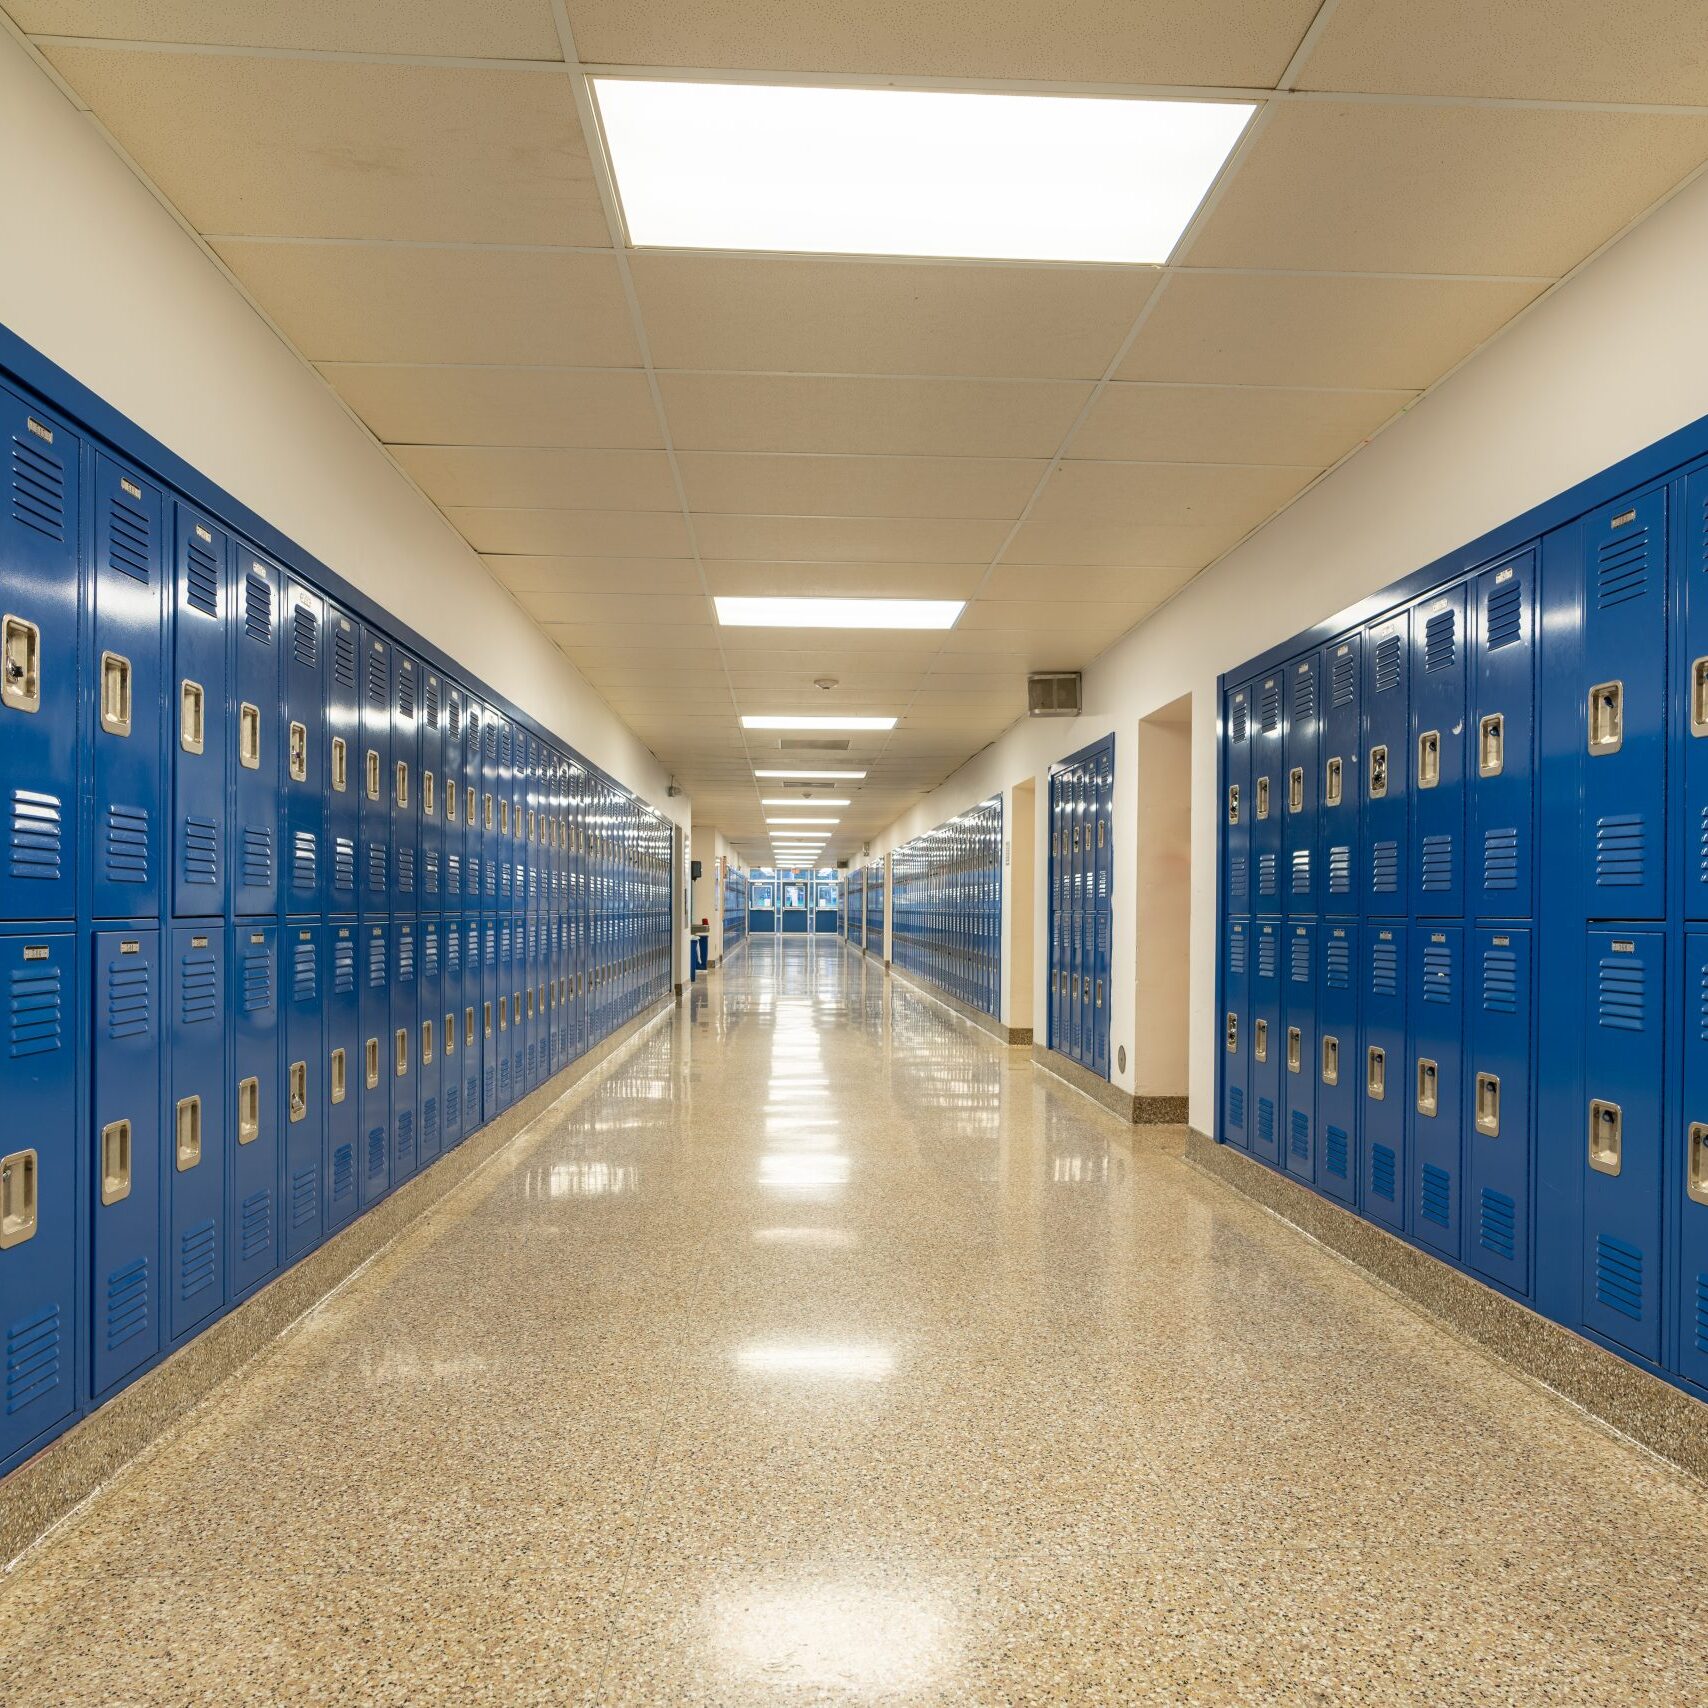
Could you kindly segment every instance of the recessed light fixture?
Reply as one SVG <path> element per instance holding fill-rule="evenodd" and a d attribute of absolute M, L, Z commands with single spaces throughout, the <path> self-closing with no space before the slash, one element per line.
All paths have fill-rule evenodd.
<path fill-rule="evenodd" d="M 773 806 L 796 807 L 805 805 L 846 807 L 851 804 L 850 798 L 830 797 L 817 798 L 807 797 L 763 797 L 760 803 L 764 806 Z"/>
<path fill-rule="evenodd" d="M 863 770 L 764 769 L 756 768 L 754 774 L 757 778 L 849 781 L 865 779 L 867 773 Z"/>
<path fill-rule="evenodd" d="M 607 78 L 592 80 L 631 243 L 651 247 L 1155 264 L 1166 262 L 1256 109 L 1253 103 Z"/>
<path fill-rule="evenodd" d="M 782 827 L 832 826 L 840 822 L 839 817 L 803 817 L 799 818 L 767 818 L 767 826 Z"/>
<path fill-rule="evenodd" d="M 964 608 L 964 600 L 818 597 L 717 597 L 713 601 L 721 625 L 830 629 L 940 630 L 951 628 Z M 835 678 L 815 680 L 815 686 L 835 688 Z"/>
<path fill-rule="evenodd" d="M 898 720 L 893 716 L 840 716 L 761 715 L 742 717 L 743 728 L 756 730 L 846 731 L 883 731 L 893 729 Z"/>

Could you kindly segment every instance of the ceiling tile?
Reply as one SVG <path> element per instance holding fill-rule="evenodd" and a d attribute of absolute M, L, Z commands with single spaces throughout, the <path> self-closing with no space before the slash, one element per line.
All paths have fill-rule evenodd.
<path fill-rule="evenodd" d="M 1235 527 L 1244 532 L 1296 494 L 1318 472 L 1311 469 L 1241 465 L 1161 464 L 1074 461 L 1058 465 L 1031 513 L 1038 522 L 1131 522 L 1165 526 Z"/>
<path fill-rule="evenodd" d="M 735 453 L 681 452 L 678 459 L 690 507 L 694 512 L 760 516 L 1013 518 L 1019 515 L 1048 465 L 1046 458 L 1032 461 L 939 457 L 802 456 Z"/>
<path fill-rule="evenodd" d="M 649 560 L 641 558 L 584 558 L 493 554 L 483 560 L 506 586 L 517 592 L 580 593 L 627 592 L 650 594 L 698 594 L 701 590 L 700 576 L 692 560 Z"/>
<path fill-rule="evenodd" d="M 49 45 L 45 52 L 54 66 L 197 230 L 204 233 L 606 246 L 610 238 L 566 78 L 500 70 Z"/>
<path fill-rule="evenodd" d="M 1093 566 L 1201 568 L 1241 538 L 1245 530 L 1233 522 L 1199 527 L 1187 526 L 1031 520 L 1019 528 L 1011 553 L 1018 562 L 1046 561 L 1068 567 Z"/>
<path fill-rule="evenodd" d="M 1420 391 L 1503 326 L 1546 287 L 1527 283 L 1194 273 L 1175 275 L 1121 366 L 1120 379 L 1215 384 L 1384 388 Z"/>
<path fill-rule="evenodd" d="M 1004 562 L 996 566 L 981 593 L 979 604 L 997 601 L 1089 601 L 1154 604 L 1168 597 L 1198 570 L 1166 567 L 1049 566 Z"/>
<path fill-rule="evenodd" d="M 1001 657 L 1015 671 L 1080 669 L 1125 629 L 1113 626 L 1105 633 L 1094 628 L 1081 633 L 1059 631 L 1035 632 L 993 629 L 956 630 L 948 637 L 947 652 L 978 659 L 981 668 L 989 669 L 993 659 Z"/>
<path fill-rule="evenodd" d="M 971 375 L 1095 379 L 1103 373 L 1160 274 L 1154 268 L 1005 266 L 639 253 L 631 261 L 654 360 L 660 367 L 815 374 Z"/>
<path fill-rule="evenodd" d="M 955 633 L 980 630 L 1044 634 L 1052 638 L 1067 637 L 1090 639 L 1120 635 L 1155 610 L 1154 602 L 1044 602 L 995 601 L 978 603 L 969 609 Z"/>
<path fill-rule="evenodd" d="M 479 553 L 657 558 L 687 556 L 690 549 L 682 516 L 660 511 L 623 512 L 446 507 L 445 514 Z"/>
<path fill-rule="evenodd" d="M 663 626 L 694 626 L 710 632 L 713 622 L 710 602 L 701 596 L 648 595 L 639 593 L 579 594 L 534 593 L 519 595 L 525 607 L 544 624 L 648 623 Z"/>
<path fill-rule="evenodd" d="M 1520 107 L 1321 102 L 1294 103 L 1280 108 L 1244 157 L 1187 257 L 1193 266 L 1561 276 L 1708 157 L 1708 118 Z"/>
<path fill-rule="evenodd" d="M 808 518 L 695 514 L 694 525 L 703 558 L 714 559 L 858 562 L 863 561 L 988 563 L 1012 525 L 1006 521 L 856 518 Z"/>
<path fill-rule="evenodd" d="M 829 595 L 877 597 L 968 598 L 977 588 L 984 573 L 983 565 L 881 564 L 842 564 L 746 563 L 715 560 L 705 564 L 706 581 L 711 594 L 744 596 Z"/>
<path fill-rule="evenodd" d="M 564 650 L 642 645 L 670 654 L 683 649 L 704 651 L 715 650 L 710 626 L 702 624 L 653 625 L 639 622 L 566 622 L 546 621 L 541 627 Z"/>
<path fill-rule="evenodd" d="M 666 453 L 659 451 L 423 446 L 396 446 L 396 459 L 437 504 L 491 508 L 635 510 L 681 512 Z"/>
<path fill-rule="evenodd" d="M 217 253 L 298 348 L 313 361 L 512 363 L 633 368 L 641 363 L 613 255 L 474 249 L 389 247 L 358 244 L 270 244 L 238 240 L 214 245 Z"/>

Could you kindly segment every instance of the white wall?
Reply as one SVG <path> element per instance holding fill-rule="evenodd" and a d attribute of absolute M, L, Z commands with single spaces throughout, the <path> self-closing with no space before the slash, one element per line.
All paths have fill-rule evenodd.
<path fill-rule="evenodd" d="M 1184 995 L 1190 984 L 1192 741 L 1189 696 L 1141 721 L 1136 732 L 1138 809 L 1134 854 L 1137 867 L 1135 928 L 1136 980 L 1132 1059 L 1134 1092 L 1146 1097 L 1181 1097 L 1189 1085 L 1190 1029 Z"/>
<path fill-rule="evenodd" d="M 702 877 L 693 884 L 690 923 L 706 918 L 710 924 L 709 956 L 714 965 L 725 953 L 723 918 L 723 873 L 718 862 L 727 861 L 729 871 L 745 870 L 734 846 L 718 828 L 695 823 L 691 833 L 691 857 L 702 862 Z"/>
<path fill-rule="evenodd" d="M 0 321 L 209 477 L 656 807 L 684 821 L 690 802 L 666 799 L 667 776 L 656 760 L 487 571 L 478 557 L 344 410 L 321 380 L 284 345 L 209 258 L 10 34 L 0 30 L 0 258 Z"/>
<path fill-rule="evenodd" d="M 1131 1089 L 1135 933 L 1120 923 L 1135 918 L 1135 755 L 1138 720 L 1185 693 L 1192 696 L 1193 858 L 1190 1007 L 1190 1121 L 1204 1131 L 1211 1127 L 1214 1090 L 1214 918 L 1216 887 L 1216 676 L 1708 412 L 1708 316 L 1701 307 L 1708 268 L 1708 180 L 1694 183 L 1539 305 L 1367 447 L 1103 655 L 1085 674 L 1085 713 L 1076 721 L 1031 720 L 1016 726 L 894 825 L 875 846 L 893 847 L 1028 774 L 1040 778 L 1036 926 L 1046 930 L 1047 771 L 1051 761 L 1116 731 L 1116 956 L 1111 1055 L 1127 1042 L 1130 1068 L 1115 1081 Z M 1040 947 L 1035 970 L 1036 1011 L 1042 1016 L 1047 960 Z"/>

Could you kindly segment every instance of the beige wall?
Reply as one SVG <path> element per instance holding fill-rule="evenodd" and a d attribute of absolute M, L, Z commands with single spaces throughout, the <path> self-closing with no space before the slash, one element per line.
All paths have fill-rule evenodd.
<path fill-rule="evenodd" d="M 1005 802 L 1005 870 L 1003 874 L 1003 974 L 1002 1021 L 1008 1027 L 1034 1027 L 1034 963 L 1036 787 L 1029 778 L 1009 790 Z"/>
<path fill-rule="evenodd" d="M 1190 982 L 1192 749 L 1191 700 L 1187 696 L 1137 725 L 1136 909 L 1133 1088 L 1139 1096 L 1187 1096 L 1189 1077 L 1188 987 Z"/>

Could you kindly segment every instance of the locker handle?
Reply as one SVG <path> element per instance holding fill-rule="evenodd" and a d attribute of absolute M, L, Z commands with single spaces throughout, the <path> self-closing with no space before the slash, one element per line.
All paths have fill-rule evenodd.
<path fill-rule="evenodd" d="M 424 1067 L 431 1064 L 433 1059 L 435 1036 L 434 1022 L 430 1019 L 421 1022 L 421 1062 Z"/>
<path fill-rule="evenodd" d="M 1500 1081 L 1498 1076 L 1490 1073 L 1478 1073 L 1476 1077 L 1475 1104 L 1475 1126 L 1478 1133 L 1491 1138 L 1500 1136 Z"/>
<path fill-rule="evenodd" d="M 447 782 L 445 794 L 446 798 L 445 815 L 447 823 L 455 825 L 458 821 L 458 811 L 459 791 L 454 782 Z"/>
<path fill-rule="evenodd" d="M 1256 779 L 1256 818 L 1261 821 L 1269 819 L 1270 781 L 1267 776 Z"/>
<path fill-rule="evenodd" d="M 101 1130 L 101 1204 L 116 1204 L 130 1195 L 130 1122 L 126 1120 L 110 1120 Z"/>
<path fill-rule="evenodd" d="M 185 678 L 181 683 L 180 698 L 180 742 L 184 752 L 200 756 L 205 750 L 205 695 L 201 685 Z"/>
<path fill-rule="evenodd" d="M 1343 798 L 1343 761 L 1339 756 L 1328 759 L 1326 770 L 1324 804 L 1329 807 L 1340 806 Z"/>
<path fill-rule="evenodd" d="M 424 817 L 433 817 L 436 813 L 436 777 L 433 771 L 424 770 L 422 775 L 421 794 L 421 809 Z"/>
<path fill-rule="evenodd" d="M 1692 1123 L 1688 1130 L 1687 1195 L 1691 1201 L 1701 1204 L 1708 1204 L 1708 1123 Z"/>
<path fill-rule="evenodd" d="M 342 1104 L 346 1100 L 347 1090 L 347 1054 L 345 1048 L 340 1047 L 333 1050 L 330 1055 L 329 1074 L 330 1102 L 334 1105 Z"/>
<path fill-rule="evenodd" d="M 1487 778 L 1500 775 L 1504 767 L 1504 715 L 1496 713 L 1483 717 L 1479 724 L 1479 755 L 1478 762 L 1479 776 Z"/>
<path fill-rule="evenodd" d="M 447 1058 L 455 1054 L 457 1037 L 456 1017 L 454 1012 L 445 1014 L 444 1021 L 444 1042 L 443 1053 Z"/>
<path fill-rule="evenodd" d="M 507 798 L 500 801 L 500 833 L 505 836 L 510 836 L 510 802 Z"/>
<path fill-rule="evenodd" d="M 1225 1046 L 1228 1053 L 1237 1055 L 1238 1047 L 1238 1017 L 1236 1013 L 1230 1011 L 1226 1016 L 1225 1029 Z"/>
<path fill-rule="evenodd" d="M 1441 756 L 1440 733 L 1436 730 L 1422 732 L 1418 739 L 1417 788 L 1422 789 L 1433 789 L 1439 785 Z"/>
<path fill-rule="evenodd" d="M 1287 1065 L 1288 1071 L 1295 1074 L 1302 1071 L 1302 1029 L 1298 1027 L 1289 1027 L 1287 1034 Z"/>
<path fill-rule="evenodd" d="M 377 1037 L 372 1037 L 365 1041 L 365 1087 L 370 1090 L 377 1089 L 380 1083 L 379 1048 L 379 1041 Z"/>
<path fill-rule="evenodd" d="M 1384 745 L 1375 747 L 1371 750 L 1369 774 L 1369 792 L 1372 799 L 1385 798 L 1388 792 L 1388 748 Z"/>
<path fill-rule="evenodd" d="M 377 750 L 371 749 L 366 752 L 366 795 L 369 801 L 377 802 L 380 797 L 380 757 Z"/>
<path fill-rule="evenodd" d="M 333 737 L 331 755 L 332 787 L 334 792 L 347 792 L 347 743 L 344 737 Z"/>
<path fill-rule="evenodd" d="M 489 792 L 484 794 L 484 827 L 489 833 L 494 827 L 494 798 Z"/>
<path fill-rule="evenodd" d="M 1690 725 L 1692 737 L 1708 736 L 1708 656 L 1693 661 L 1691 676 L 1691 706 Z"/>
<path fill-rule="evenodd" d="M 465 816 L 467 824 L 472 828 L 476 823 L 476 790 L 471 786 L 467 786 L 465 792 Z"/>
<path fill-rule="evenodd" d="M 1096 992 L 1095 999 L 1095 1006 L 1099 1008 L 1103 1005 L 1103 980 L 1100 978 L 1096 980 L 1095 990 Z"/>
<path fill-rule="evenodd" d="M 1292 767 L 1289 772 L 1288 789 L 1288 808 L 1290 813 L 1297 814 L 1304 810 L 1304 772 L 1302 767 Z"/>
<path fill-rule="evenodd" d="M 34 1148 L 13 1152 L 0 1160 L 0 1250 L 12 1248 L 33 1238 L 38 1229 L 38 1155 Z"/>
<path fill-rule="evenodd" d="M 1231 825 L 1237 825 L 1240 821 L 1240 792 L 1238 784 L 1228 786 L 1227 797 L 1227 822 Z"/>
<path fill-rule="evenodd" d="M 1254 1024 L 1253 1051 L 1254 1060 L 1258 1062 L 1266 1062 L 1268 1058 L 1268 1022 L 1260 1017 Z"/>
<path fill-rule="evenodd" d="M 240 763 L 244 768 L 258 770 L 261 762 L 261 728 L 259 707 L 250 703 L 242 703 L 240 707 L 239 726 L 239 753 Z"/>
<path fill-rule="evenodd" d="M 493 1035 L 492 1013 L 492 1004 L 490 1000 L 483 1003 L 484 1035 L 489 1040 Z"/>
<path fill-rule="evenodd" d="M 472 1005 L 465 1008 L 464 1023 L 464 1037 L 465 1047 L 472 1048 L 475 1042 L 475 1010 Z"/>
<path fill-rule="evenodd" d="M 407 808 L 409 804 L 409 767 L 407 761 L 396 761 L 394 767 L 394 792 L 395 804 L 400 808 Z"/>
<path fill-rule="evenodd" d="M 1331 1035 L 1325 1035 L 1322 1040 L 1321 1053 L 1321 1077 L 1323 1084 L 1331 1086 L 1339 1085 L 1339 1040 Z"/>
<path fill-rule="evenodd" d="M 1105 845 L 1105 841 L 1106 825 L 1104 820 L 1100 818 L 1097 825 L 1097 847 L 1101 850 Z"/>
<path fill-rule="evenodd" d="M 307 728 L 300 722 L 292 721 L 289 726 L 288 768 L 291 781 L 304 782 L 307 778 Z"/>
<path fill-rule="evenodd" d="M 240 1145 L 248 1144 L 259 1138 L 260 1118 L 260 1091 L 258 1077 L 248 1077 L 241 1081 L 238 1090 L 238 1141 Z"/>
<path fill-rule="evenodd" d="M 289 1091 L 288 1118 L 291 1124 L 299 1123 L 306 1118 L 308 1102 L 307 1095 L 307 1073 L 306 1060 L 290 1063 L 289 1072 Z"/>
<path fill-rule="evenodd" d="M 406 1077 L 409 1070 L 409 1037 L 407 1028 L 397 1028 L 394 1034 L 394 1053 L 395 1057 L 394 1068 L 395 1077 Z"/>
<path fill-rule="evenodd" d="M 121 737 L 129 737 L 132 729 L 132 671 L 130 659 L 109 651 L 102 653 L 101 671 L 100 723 L 104 732 Z"/>
<path fill-rule="evenodd" d="M 175 1107 L 175 1163 L 177 1172 L 186 1172 L 198 1166 L 202 1157 L 202 1102 L 200 1094 L 179 1099 Z"/>
<path fill-rule="evenodd" d="M 0 704 L 25 713 L 39 713 L 41 692 L 41 648 L 39 627 L 19 616 L 7 613 L 0 621 L 0 655 L 3 659 L 3 668 L 0 672 Z"/>
<path fill-rule="evenodd" d="M 1589 1103 L 1588 1163 L 1594 1171 L 1613 1176 L 1619 1175 L 1622 1168 L 1622 1107 L 1610 1101 L 1596 1099 Z"/>
<path fill-rule="evenodd" d="M 1367 1050 L 1366 1092 L 1370 1099 L 1376 1101 L 1385 1100 L 1385 1050 L 1381 1047 L 1371 1045 Z"/>
<path fill-rule="evenodd" d="M 1591 756 L 1601 756 L 1619 751 L 1623 734 L 1623 682 L 1609 681 L 1592 686 L 1588 696 L 1588 749 Z"/>

